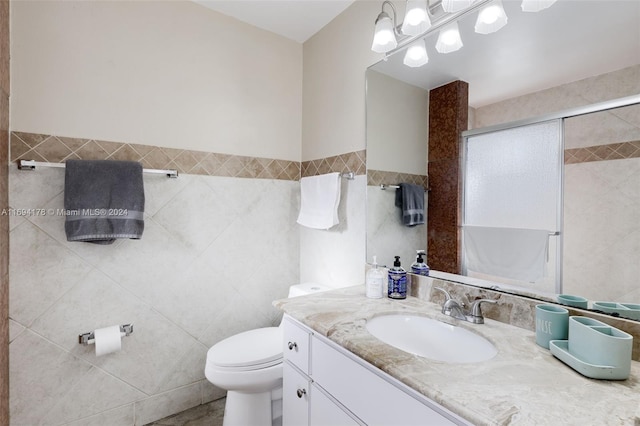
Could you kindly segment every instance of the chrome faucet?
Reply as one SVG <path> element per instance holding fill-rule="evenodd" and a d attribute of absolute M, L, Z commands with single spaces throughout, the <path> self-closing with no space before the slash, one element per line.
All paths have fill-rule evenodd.
<path fill-rule="evenodd" d="M 438 287 L 432 287 L 444 293 L 445 297 L 445 301 L 442 307 L 442 313 L 457 319 L 467 321 L 476 324 L 484 324 L 484 318 L 481 309 L 481 304 L 486 302 L 494 304 L 498 301 L 490 299 L 479 299 L 474 301 L 469 312 L 465 312 L 464 306 L 452 298 L 448 292 L 442 288 Z"/>

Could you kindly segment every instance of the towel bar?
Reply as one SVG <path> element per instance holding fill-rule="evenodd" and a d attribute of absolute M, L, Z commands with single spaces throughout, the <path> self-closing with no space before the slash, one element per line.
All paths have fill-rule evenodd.
<path fill-rule="evenodd" d="M 32 160 L 19 160 L 18 165 L 19 170 L 35 170 L 36 167 L 43 167 L 66 168 L 65 163 L 60 163 L 40 162 Z M 158 174 L 164 174 L 170 178 L 178 178 L 178 170 L 169 169 L 165 170 L 161 169 L 143 169 L 143 173 Z"/>
<path fill-rule="evenodd" d="M 345 172 L 340 174 L 340 177 L 345 178 L 348 180 L 354 180 L 355 178 L 355 173 L 351 171 L 347 172 Z"/>
<path fill-rule="evenodd" d="M 95 336 L 93 331 L 89 333 L 79 334 L 79 344 L 85 345 L 94 344 L 95 342 Z M 133 324 L 126 324 L 120 326 L 121 337 L 128 336 L 133 333 Z"/>
<path fill-rule="evenodd" d="M 401 187 L 398 185 L 382 184 L 381 183 L 379 187 L 381 190 L 394 189 L 398 189 Z M 425 192 L 429 192 L 431 190 L 429 189 L 425 189 Z"/>

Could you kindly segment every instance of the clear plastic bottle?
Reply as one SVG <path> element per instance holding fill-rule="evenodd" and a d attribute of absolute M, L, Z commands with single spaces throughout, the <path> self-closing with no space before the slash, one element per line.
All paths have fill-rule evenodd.
<path fill-rule="evenodd" d="M 366 297 L 371 298 L 382 298 L 383 294 L 384 274 L 378 267 L 377 260 L 376 256 L 373 256 L 373 261 L 372 268 L 367 272 L 366 277 L 365 283 L 366 289 Z"/>
<path fill-rule="evenodd" d="M 423 256 L 426 256 L 424 250 L 417 250 L 417 258 L 415 262 L 411 266 L 411 273 L 419 275 L 428 276 L 430 270 L 427 264 L 423 261 Z"/>
<path fill-rule="evenodd" d="M 388 272 L 388 297 L 394 299 L 406 299 L 407 293 L 407 275 L 406 271 L 402 268 L 400 260 L 400 256 L 395 256 L 394 266 Z"/>

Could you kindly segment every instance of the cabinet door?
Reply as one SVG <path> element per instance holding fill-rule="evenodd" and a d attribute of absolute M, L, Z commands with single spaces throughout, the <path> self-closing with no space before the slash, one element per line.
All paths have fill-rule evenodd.
<path fill-rule="evenodd" d="M 311 345 L 312 373 L 313 380 L 357 417 L 367 424 L 392 426 L 455 425 L 454 418 L 444 414 L 446 410 L 430 400 L 429 407 L 385 380 L 381 377 L 327 343 L 313 336 Z"/>
<path fill-rule="evenodd" d="M 341 407 L 327 396 L 323 390 L 314 383 L 311 383 L 311 390 L 312 396 L 310 404 L 310 426 L 355 426 L 364 424 L 357 421 Z"/>
<path fill-rule="evenodd" d="M 283 333 L 284 337 L 283 344 L 283 353 L 286 360 L 287 360 L 297 367 L 306 374 L 310 373 L 308 369 L 309 361 L 309 346 L 310 332 L 297 323 L 290 319 L 285 317 L 283 325 Z"/>
<path fill-rule="evenodd" d="M 283 362 L 283 411 L 282 422 L 283 426 L 309 426 L 309 409 L 310 387 L 310 380 L 287 361 Z"/>

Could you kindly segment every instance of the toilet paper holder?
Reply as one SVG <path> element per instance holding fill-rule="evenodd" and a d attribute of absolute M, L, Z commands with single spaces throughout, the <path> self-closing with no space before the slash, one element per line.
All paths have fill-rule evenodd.
<path fill-rule="evenodd" d="M 77 337 L 79 337 L 79 344 L 85 345 L 95 344 L 95 336 L 93 331 L 88 333 L 81 334 Z M 122 337 L 129 336 L 133 331 L 133 324 L 126 324 L 124 325 L 120 325 L 120 331 Z"/>

